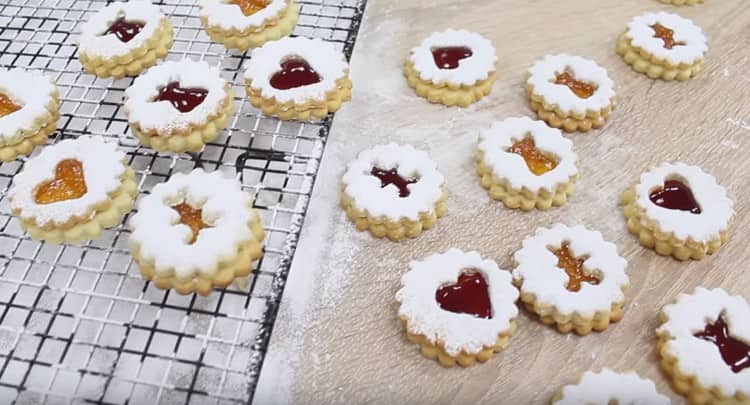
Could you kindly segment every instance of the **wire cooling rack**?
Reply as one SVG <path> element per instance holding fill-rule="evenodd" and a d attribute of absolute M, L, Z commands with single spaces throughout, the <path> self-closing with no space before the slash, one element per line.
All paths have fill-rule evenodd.
<path fill-rule="evenodd" d="M 238 110 L 227 129 L 199 154 L 161 154 L 139 146 L 130 135 L 121 104 L 124 91 L 133 79 L 100 79 L 82 72 L 75 50 L 81 24 L 108 2 L 85 0 L 3 0 L 0 6 L 0 66 L 39 69 L 56 79 L 62 102 L 58 130 L 51 142 L 88 133 L 117 139 L 128 155 L 143 195 L 174 173 L 201 167 L 237 176 L 256 197 L 255 204 L 267 232 L 264 257 L 256 264 L 246 286 L 215 290 L 209 297 L 183 296 L 159 289 L 142 279 L 128 251 L 129 230 L 123 225 L 105 231 L 101 237 L 83 246 L 53 245 L 31 241 L 11 215 L 6 196 L 14 175 L 23 168 L 24 159 L 0 165 L 0 403 L 247 403 L 252 398 L 330 124 L 331 118 L 312 124 L 285 122 L 263 116 L 251 107 L 244 96 L 242 66 L 248 57 L 211 42 L 201 28 L 196 0 L 168 0 L 159 3 L 174 25 L 175 39 L 168 60 L 201 59 L 221 67 L 222 75 L 233 84 Z M 303 0 L 296 35 L 321 38 L 336 44 L 348 57 L 352 50 L 366 0 Z"/>

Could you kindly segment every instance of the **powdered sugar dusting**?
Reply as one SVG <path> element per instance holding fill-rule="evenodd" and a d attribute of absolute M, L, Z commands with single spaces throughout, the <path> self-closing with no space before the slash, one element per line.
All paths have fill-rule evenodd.
<path fill-rule="evenodd" d="M 261 29 L 267 20 L 277 18 L 288 7 L 291 2 L 290 0 L 272 0 L 262 9 L 249 16 L 244 15 L 239 6 L 227 2 L 222 0 L 200 0 L 200 16 L 206 19 L 208 27 L 217 26 L 229 30 L 244 30 L 256 27 Z"/>
<path fill-rule="evenodd" d="M 586 404 L 607 405 L 612 403 L 627 404 L 668 405 L 672 402 L 667 396 L 658 393 L 653 381 L 642 378 L 633 372 L 625 373 L 617 373 L 605 368 L 599 373 L 589 371 L 585 373 L 579 383 L 563 387 L 561 399 L 552 403 L 556 405 L 571 405 Z"/>
<path fill-rule="evenodd" d="M 47 107 L 57 91 L 56 86 L 52 79 L 40 74 L 19 69 L 0 70 L 0 92 L 22 107 L 19 110 L 0 118 L 0 146 L 16 135 L 19 131 L 30 130 L 39 118 L 48 113 Z"/>
<path fill-rule="evenodd" d="M 490 41 L 478 34 L 464 30 L 446 30 L 446 31 L 434 33 L 428 37 L 418 46 L 412 49 L 410 59 L 422 79 L 436 83 L 448 83 L 469 86 L 488 78 L 489 74 L 495 71 L 496 55 L 495 50 Z M 435 64 L 432 52 L 435 47 L 467 47 L 472 51 L 472 55 L 459 61 L 458 67 L 454 69 L 441 69 Z"/>
<path fill-rule="evenodd" d="M 108 58 L 129 54 L 132 50 L 143 46 L 147 41 L 153 37 L 159 27 L 162 20 L 167 20 L 158 7 L 148 1 L 132 1 L 127 3 L 115 2 L 103 8 L 84 23 L 79 41 L 79 51 L 93 56 Z M 127 42 L 122 42 L 114 35 L 103 35 L 114 21 L 123 16 L 128 21 L 135 21 L 145 24 L 137 35 Z"/>
<path fill-rule="evenodd" d="M 632 44 L 661 59 L 665 59 L 675 65 L 683 63 L 692 64 L 703 57 L 708 48 L 706 37 L 702 29 L 690 20 L 675 14 L 662 12 L 658 13 L 648 13 L 634 18 L 628 25 L 626 36 L 632 40 Z M 684 42 L 684 45 L 676 46 L 671 49 L 666 48 L 662 39 L 655 37 L 652 25 L 657 23 L 672 30 L 675 41 Z"/>

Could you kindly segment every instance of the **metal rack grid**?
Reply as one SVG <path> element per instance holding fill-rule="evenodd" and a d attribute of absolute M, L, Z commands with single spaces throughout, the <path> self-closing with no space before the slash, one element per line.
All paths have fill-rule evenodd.
<path fill-rule="evenodd" d="M 142 195 L 174 173 L 201 167 L 237 176 L 256 197 L 255 203 L 267 232 L 264 257 L 256 264 L 245 288 L 233 287 L 215 290 L 209 297 L 185 296 L 159 289 L 142 279 L 129 254 L 127 221 L 83 246 L 53 245 L 31 241 L 11 215 L 6 196 L 14 175 L 22 169 L 25 158 L 0 165 L 0 402 L 33 403 L 234 403 L 251 401 L 331 120 L 311 124 L 284 122 L 260 115 L 245 99 L 241 70 L 247 56 L 211 42 L 201 28 L 196 0 L 169 0 L 158 2 L 175 27 L 175 40 L 168 59 L 198 58 L 220 66 L 223 76 L 233 84 L 238 110 L 229 127 L 200 153 L 177 155 L 156 153 L 137 144 L 129 133 L 121 104 L 123 92 L 133 79 L 100 79 L 82 72 L 75 50 L 80 24 L 108 2 L 93 0 L 7 0 L 0 4 L 0 67 L 36 68 L 55 78 L 60 92 L 62 117 L 52 142 L 89 133 L 117 139 L 135 170 Z M 296 35 L 318 37 L 332 42 L 350 56 L 366 0 L 303 0 Z"/>

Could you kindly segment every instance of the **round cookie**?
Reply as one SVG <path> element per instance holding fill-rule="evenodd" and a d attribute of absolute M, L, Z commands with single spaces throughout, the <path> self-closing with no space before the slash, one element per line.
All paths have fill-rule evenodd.
<path fill-rule="evenodd" d="M 245 51 L 250 48 L 259 47 L 267 42 L 280 39 L 292 33 L 296 25 L 299 15 L 299 6 L 292 0 L 200 0 L 200 16 L 203 27 L 213 41 L 221 43 L 227 48 Z"/>

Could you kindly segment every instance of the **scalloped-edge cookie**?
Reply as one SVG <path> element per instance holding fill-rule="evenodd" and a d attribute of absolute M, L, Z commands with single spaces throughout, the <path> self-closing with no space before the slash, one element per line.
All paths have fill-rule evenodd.
<path fill-rule="evenodd" d="M 447 367 L 458 365 L 465 367 L 489 360 L 494 354 L 504 349 L 516 328 L 518 290 L 513 286 L 510 273 L 499 268 L 494 261 L 482 258 L 478 252 L 464 252 L 457 249 L 450 249 L 444 253 L 432 255 L 420 261 L 413 261 L 401 280 L 401 288 L 395 296 L 400 305 L 398 315 L 406 331 L 408 340 L 420 345 L 422 354 Z"/>
<path fill-rule="evenodd" d="M 602 127 L 614 110 L 616 102 L 615 97 L 614 82 L 610 79 L 606 70 L 594 61 L 577 56 L 560 54 L 548 55 L 538 61 L 529 69 L 526 87 L 531 107 L 540 119 L 546 121 L 550 126 L 570 132 L 584 132 Z"/>
<path fill-rule="evenodd" d="M 85 70 L 100 77 L 113 77 L 117 79 L 127 76 L 135 76 L 155 64 L 157 60 L 165 57 L 173 44 L 173 27 L 168 18 L 162 14 L 159 7 L 147 1 L 132 1 L 127 3 L 117 2 L 109 4 L 94 15 L 83 25 L 78 45 L 78 54 L 80 62 Z"/>
<path fill-rule="evenodd" d="M 447 193 L 444 186 L 444 177 L 438 170 L 435 162 L 423 151 L 418 150 L 409 145 L 400 145 L 391 143 L 377 146 L 361 152 L 350 164 L 342 179 L 342 189 L 341 206 L 359 231 L 367 230 L 375 237 L 386 237 L 393 241 L 417 237 L 423 230 L 432 228 L 440 217 L 445 214 Z"/>
<path fill-rule="evenodd" d="M 598 372 L 587 371 L 576 384 L 566 385 L 556 394 L 551 403 L 555 405 L 578 405 L 582 404 L 593 405 L 630 404 L 657 405 L 670 405 L 671 401 L 667 396 L 660 394 L 652 380 L 643 378 L 634 372 L 620 373 L 605 368 Z"/>
<path fill-rule="evenodd" d="M 338 110 L 344 102 L 351 99 L 352 82 L 349 77 L 349 66 L 343 54 L 331 43 L 320 40 L 301 37 L 293 37 L 270 42 L 254 50 L 244 75 L 247 93 L 253 106 L 260 109 L 264 114 L 277 117 L 283 120 L 299 120 L 303 121 L 321 119 Z"/>
<path fill-rule="evenodd" d="M 412 49 L 404 65 L 404 72 L 408 83 L 420 97 L 426 98 L 429 102 L 452 106 L 465 107 L 478 101 L 490 93 L 495 80 L 497 59 L 495 50 L 490 41 L 476 33 L 465 30 L 449 30 L 433 33 L 418 46 Z"/>
<path fill-rule="evenodd" d="M 515 268 L 513 272 L 514 282 L 521 290 L 521 300 L 528 310 L 538 315 L 543 323 L 556 325 L 558 331 L 565 334 L 574 331 L 581 336 L 594 331 L 603 331 L 613 322 L 619 321 L 623 317 L 624 291 L 630 282 L 626 273 L 627 261 L 619 255 L 613 243 L 605 241 L 599 232 L 589 230 L 582 226 L 569 227 L 562 224 L 556 224 L 549 228 L 537 228 L 535 235 L 525 238 L 522 248 L 514 254 Z"/>
<path fill-rule="evenodd" d="M 698 167 L 679 163 L 665 163 L 642 174 L 637 184 L 623 193 L 621 200 L 629 232 L 639 237 L 640 244 L 665 256 L 670 255 L 679 260 L 699 260 L 716 252 L 729 238 L 728 227 L 734 215 L 733 202 L 727 195 L 726 189 L 717 183 L 715 178 Z"/>
<path fill-rule="evenodd" d="M 217 137 L 219 132 L 227 126 L 229 119 L 234 114 L 234 94 L 229 83 L 222 78 L 218 68 L 210 66 L 205 62 L 185 59 L 180 61 L 168 61 L 152 68 L 136 79 L 130 87 L 125 90 L 125 108 L 132 133 L 144 145 L 152 148 L 157 151 L 168 151 L 178 153 L 188 151 L 199 152 L 203 146 Z"/>
<path fill-rule="evenodd" d="M 117 144 L 95 136 L 81 136 L 75 139 L 68 139 L 43 149 L 41 153 L 27 161 L 22 171 L 14 177 L 13 186 L 9 193 L 10 205 L 13 213 L 19 220 L 22 228 L 28 232 L 32 238 L 53 243 L 79 243 L 97 238 L 103 229 L 118 225 L 124 216 L 131 210 L 137 191 L 134 171 L 127 165 L 125 153 L 117 149 Z"/>
<path fill-rule="evenodd" d="M 686 396 L 692 405 L 717 404 L 750 404 L 750 307 L 744 297 L 729 295 L 725 290 L 718 288 L 710 290 L 698 286 L 692 294 L 680 294 L 674 302 L 665 306 L 661 312 L 662 325 L 656 331 L 659 338 L 657 350 L 661 359 L 660 363 L 663 371 L 671 378 L 673 388 L 682 395 Z"/>
<path fill-rule="evenodd" d="M 59 115 L 59 101 L 57 88 L 53 80 L 40 74 L 20 69 L 0 70 L 0 163 L 15 160 L 18 156 L 30 154 L 37 145 L 46 144 L 49 135 L 55 131 Z"/>
<path fill-rule="evenodd" d="M 707 48 L 707 39 L 702 29 L 690 20 L 675 14 L 660 12 L 658 13 L 649 13 L 636 17 L 629 23 L 626 31 L 619 37 L 616 49 L 617 53 L 637 72 L 642 73 L 653 79 L 685 81 L 700 73 Z"/>
<path fill-rule="evenodd" d="M 130 220 L 132 231 L 130 242 L 132 253 L 143 277 L 162 289 L 173 289 L 181 294 L 197 293 L 206 296 L 214 289 L 226 287 L 237 278 L 248 276 L 252 268 L 252 263 L 262 255 L 262 245 L 265 233 L 253 204 L 253 200 L 236 179 L 224 177 L 220 172 L 206 172 L 201 169 L 196 169 L 188 174 L 176 173 L 167 182 L 156 185 L 150 194 L 139 201 L 137 213 Z"/>
<path fill-rule="evenodd" d="M 201 0 L 200 5 L 200 16 L 203 27 L 213 41 L 222 43 L 226 48 L 244 50 L 261 46 L 267 42 L 280 39 L 287 36 L 293 32 L 299 16 L 299 6 L 292 0 L 235 0 L 231 1 L 215 0 Z"/>
<path fill-rule="evenodd" d="M 573 151 L 573 143 L 562 136 L 560 130 L 548 127 L 543 121 L 536 121 L 526 117 L 513 117 L 492 124 L 490 128 L 480 134 L 477 157 L 477 172 L 481 179 L 482 186 L 487 189 L 492 198 L 503 202 L 507 207 L 527 211 L 535 209 L 546 210 L 553 206 L 559 206 L 565 203 L 574 190 L 578 174 L 576 163 L 577 156 Z"/>

